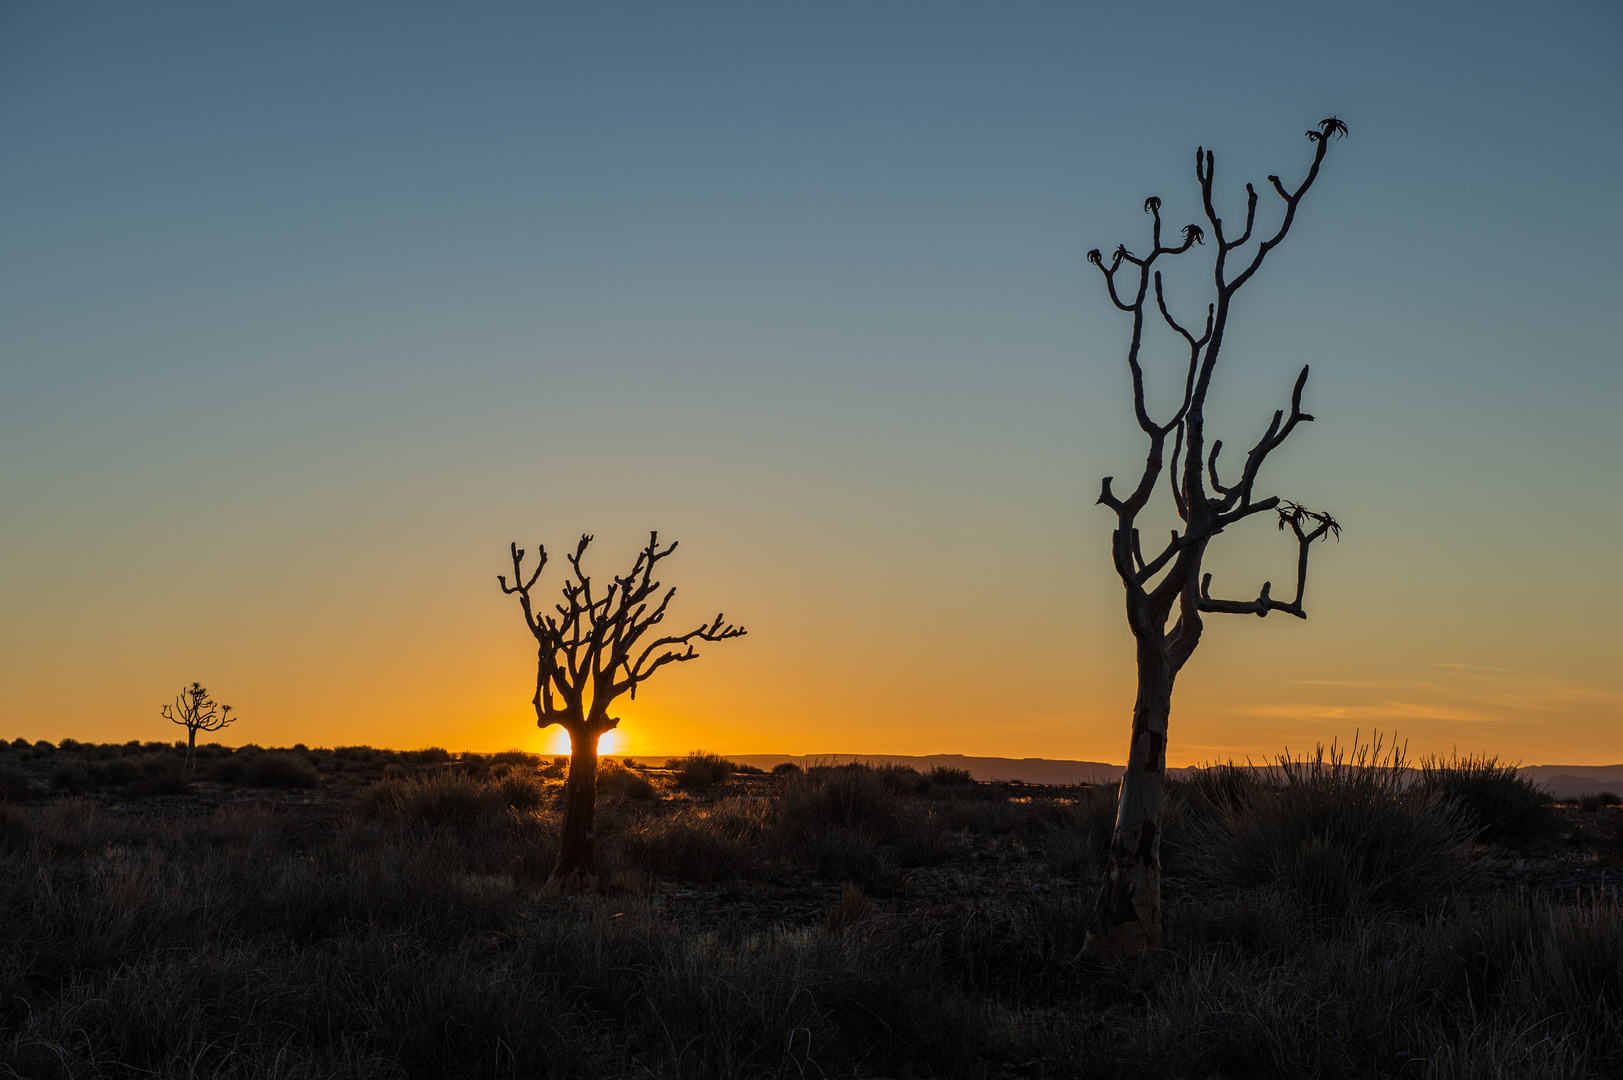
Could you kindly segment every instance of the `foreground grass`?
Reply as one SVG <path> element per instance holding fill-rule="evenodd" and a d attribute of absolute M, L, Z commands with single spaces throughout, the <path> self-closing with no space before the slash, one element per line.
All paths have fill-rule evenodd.
<path fill-rule="evenodd" d="M 1140 963 L 1111 969 L 1078 958 L 1110 813 L 1109 790 L 1008 788 L 893 769 L 837 768 L 679 788 L 680 765 L 614 781 L 602 812 L 604 894 L 548 899 L 540 890 L 553 855 L 555 781 L 523 755 L 504 761 L 385 763 L 317 817 L 272 800 L 188 815 L 196 795 L 39 797 L 0 808 L 0 1075 L 39 1077 L 540 1077 L 1067 1076 L 1090 1077 L 1605 1077 L 1623 1070 L 1623 918 L 1610 901 L 1478 888 L 1472 875 L 1474 819 L 1454 800 L 1320 764 L 1271 784 L 1218 773 L 1179 790 L 1169 830 L 1168 948 Z M 818 896 L 811 914 L 782 916 L 781 896 Z"/>

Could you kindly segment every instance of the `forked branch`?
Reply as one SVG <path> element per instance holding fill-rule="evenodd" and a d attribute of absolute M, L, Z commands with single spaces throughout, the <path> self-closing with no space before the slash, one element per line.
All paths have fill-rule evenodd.
<path fill-rule="evenodd" d="M 1305 620 L 1306 615 L 1303 605 L 1310 547 L 1314 541 L 1333 534 L 1338 541 L 1342 527 L 1330 514 L 1310 511 L 1293 502 L 1283 502 L 1276 506 L 1279 530 L 1289 527 L 1298 542 L 1296 597 L 1288 603 L 1270 597 L 1271 582 L 1264 582 L 1255 601 L 1235 601 L 1210 598 L 1209 591 L 1212 574 L 1204 574 L 1201 581 L 1199 610 L 1204 612 L 1266 615 L 1273 610 L 1281 610 Z"/>
<path fill-rule="evenodd" d="M 663 666 L 696 658 L 696 643 L 744 636 L 745 628 L 726 623 L 722 615 L 683 634 L 660 636 L 644 644 L 649 631 L 663 623 L 676 589 L 664 589 L 655 576 L 657 565 L 676 550 L 676 542 L 660 547 L 656 530 L 639 553 L 629 573 L 614 577 L 601 596 L 594 595 L 593 581 L 582 562 L 593 536 L 583 535 L 573 554 L 566 557 L 572 573 L 560 586 L 561 599 L 550 612 L 537 612 L 531 593 L 548 559 L 544 547 L 537 546 L 538 562 L 533 572 L 524 573 L 524 550 L 510 544 L 513 584 L 503 574 L 497 577 L 504 594 L 517 594 L 527 625 L 537 643 L 538 669 L 534 704 L 539 725 L 560 724 L 608 731 L 618 722 L 605 712 L 612 700 L 628 690 L 634 699 L 636 688 Z"/>

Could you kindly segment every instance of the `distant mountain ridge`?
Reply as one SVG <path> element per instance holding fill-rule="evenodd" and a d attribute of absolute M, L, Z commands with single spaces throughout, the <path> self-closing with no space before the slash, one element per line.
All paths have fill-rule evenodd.
<path fill-rule="evenodd" d="M 766 770 L 785 762 L 801 765 L 861 763 L 905 765 L 923 771 L 935 766 L 967 770 L 976 780 L 1065 785 L 1117 783 L 1125 766 L 1101 762 L 1059 759 L 986 757 L 955 754 L 913 755 L 862 754 L 758 755 L 727 755 L 731 760 Z M 1556 798 L 1567 798 L 1610 790 L 1623 795 L 1623 764 L 1595 766 L 1557 765 L 1522 766 L 1520 770 Z M 644 761 L 656 762 L 684 755 L 680 754 L 642 755 Z M 1193 767 L 1174 767 L 1167 772 L 1174 776 L 1194 771 Z"/>

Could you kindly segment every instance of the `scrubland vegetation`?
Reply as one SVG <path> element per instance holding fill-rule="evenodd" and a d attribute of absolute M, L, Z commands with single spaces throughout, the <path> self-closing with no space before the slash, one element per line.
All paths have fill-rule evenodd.
<path fill-rule="evenodd" d="M 35 1077 L 643 1077 L 980 1076 L 1085 1077 L 1603 1077 L 1623 1074 L 1623 917 L 1601 875 L 1623 862 L 1623 811 L 1603 801 L 1555 807 L 1511 770 L 1480 760 L 1426 762 L 1419 772 L 1319 758 L 1262 771 L 1222 766 L 1175 783 L 1165 823 L 1167 948 L 1118 967 L 1079 956 L 1113 818 L 1114 790 L 976 783 L 960 771 L 847 766 L 748 774 L 709 754 L 653 767 L 605 759 L 600 784 L 600 892 L 549 897 L 563 763 L 530 755 L 200 747 L 194 781 L 171 746 L 17 743 L 0 752 L 0 908 L 7 948 L 0 956 L 0 1075 Z"/>

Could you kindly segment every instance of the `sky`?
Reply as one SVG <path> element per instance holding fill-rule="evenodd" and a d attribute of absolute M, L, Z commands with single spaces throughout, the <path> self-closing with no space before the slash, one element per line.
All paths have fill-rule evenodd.
<path fill-rule="evenodd" d="M 1317 417 L 1269 460 L 1262 487 L 1337 515 L 1345 534 L 1312 555 L 1306 620 L 1214 615 L 1173 696 L 1171 764 L 1265 755 L 1380 729 L 1419 753 L 1485 752 L 1528 763 L 1623 762 L 1623 663 L 1617 662 L 1623 379 L 1617 335 L 1622 9 L 1613 4 L 283 4 L 13 4 L 0 17 L 0 737 L 173 739 L 158 706 L 198 679 L 241 717 L 227 741 L 558 751 L 561 733 L 534 727 L 534 645 L 497 581 L 511 541 L 560 554 L 589 531 L 589 568 L 623 571 L 651 529 L 681 544 L 667 564 L 675 624 L 725 614 L 750 630 L 647 682 L 604 749 L 624 753 L 945 753 L 1123 761 L 1134 694 L 1133 647 L 1108 553 L 1112 516 L 1093 504 L 1101 475 L 1135 476 L 1143 458 L 1124 357 L 1128 331 L 1084 253 L 1147 244 L 1146 195 L 1160 195 L 1169 226 L 1200 220 L 1193 152 L 1214 149 L 1221 205 L 1241 214 L 1246 181 L 1291 180 L 1311 161 L 1305 130 L 1332 114 L 1348 123 L 1286 241 L 1236 300 L 1207 430 L 1249 446 L 1309 363 L 1305 408 Z M 1214 594 L 1245 597 L 1293 575 L 1293 545 L 1261 519 L 1213 543 Z M 1173 410 L 1178 353 L 1156 339 L 1151 411 Z M 1181 264 L 1173 301 L 1199 312 L 1210 263 Z"/>

